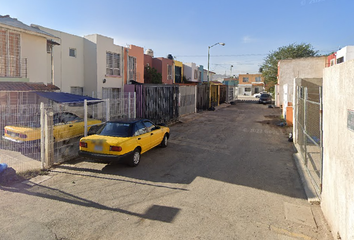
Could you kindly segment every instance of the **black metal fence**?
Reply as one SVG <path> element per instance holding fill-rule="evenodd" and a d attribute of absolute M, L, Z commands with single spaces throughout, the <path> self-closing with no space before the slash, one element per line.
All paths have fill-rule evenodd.
<path fill-rule="evenodd" d="M 178 105 L 178 101 L 179 87 L 176 85 L 158 85 L 146 84 L 144 85 L 136 85 L 137 99 L 137 117 L 142 118 L 146 118 L 151 120 L 155 122 L 162 123 L 160 122 L 166 123 L 170 122 L 177 121 L 179 116 Z"/>

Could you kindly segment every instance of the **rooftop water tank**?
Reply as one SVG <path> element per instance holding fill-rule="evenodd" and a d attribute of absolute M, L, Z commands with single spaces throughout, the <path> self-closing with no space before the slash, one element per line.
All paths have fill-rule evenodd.
<path fill-rule="evenodd" d="M 145 54 L 150 56 L 153 57 L 154 57 L 154 54 L 152 49 L 147 49 L 145 52 Z"/>

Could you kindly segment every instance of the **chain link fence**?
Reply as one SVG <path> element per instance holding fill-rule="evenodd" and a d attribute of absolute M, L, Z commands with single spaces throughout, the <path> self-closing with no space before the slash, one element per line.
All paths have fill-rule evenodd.
<path fill-rule="evenodd" d="M 136 116 L 135 107 L 135 94 L 131 93 L 122 94 L 120 98 L 97 101 L 88 101 L 86 107 L 84 103 L 76 104 L 60 104 L 56 103 L 48 104 L 27 104 L 5 105 L 0 105 L 0 130 L 1 134 L 0 147 L 1 162 L 6 162 L 10 152 L 16 153 L 17 158 L 17 162 L 23 159 L 40 162 L 43 168 L 50 167 L 54 164 L 59 164 L 76 157 L 78 153 L 80 138 L 87 134 L 89 129 L 94 126 L 97 126 L 107 121 L 122 118 L 133 118 Z M 10 163 L 9 167 L 12 167 Z"/>

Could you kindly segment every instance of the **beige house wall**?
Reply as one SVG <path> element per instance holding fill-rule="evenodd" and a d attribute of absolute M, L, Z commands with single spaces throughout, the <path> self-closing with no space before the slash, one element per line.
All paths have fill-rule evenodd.
<path fill-rule="evenodd" d="M 27 58 L 27 77 L 30 82 L 42 82 L 46 84 L 51 83 L 51 79 L 47 77 L 47 72 L 50 67 L 50 63 L 47 62 L 47 38 L 24 33 L 21 33 L 21 58 Z"/>
<path fill-rule="evenodd" d="M 84 49 L 83 38 L 81 37 L 59 31 L 47 28 L 41 26 L 37 26 L 42 30 L 56 36 L 60 38 L 59 45 L 53 46 L 53 53 L 54 75 L 54 84 L 60 88 L 62 92 L 71 92 L 71 87 L 84 87 Z M 69 56 L 69 49 L 75 49 L 76 53 L 76 57 Z M 48 56 L 47 61 L 50 65 L 51 58 L 50 60 L 51 54 L 47 54 Z M 51 78 L 51 73 L 50 70 L 47 74 L 47 78 Z"/>
<path fill-rule="evenodd" d="M 354 142 L 354 131 L 349 129 L 348 122 L 348 111 L 354 111 L 354 100 L 353 96 L 354 90 L 354 59 L 325 69 L 323 76 L 323 171 L 323 183 L 322 202 L 321 204 L 323 212 L 332 230 L 333 235 L 336 239 L 338 232 L 342 239 L 354 239 Z"/>
<path fill-rule="evenodd" d="M 281 60 L 278 63 L 278 90 L 275 95 L 275 102 L 277 105 L 277 107 L 283 107 L 283 116 L 285 116 L 285 112 L 288 105 L 287 103 L 292 102 L 293 98 L 294 84 L 294 78 L 323 78 L 323 70 L 325 67 L 327 58 L 324 56 L 320 57 L 314 57 L 293 59 Z M 284 85 L 287 90 L 287 94 L 286 99 L 284 99 Z"/>

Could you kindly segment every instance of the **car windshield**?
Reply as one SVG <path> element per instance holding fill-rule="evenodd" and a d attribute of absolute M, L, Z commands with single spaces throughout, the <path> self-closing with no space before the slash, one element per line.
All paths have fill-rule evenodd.
<path fill-rule="evenodd" d="M 96 133 L 99 135 L 109 136 L 118 137 L 131 137 L 132 135 L 132 124 L 128 123 L 122 123 L 112 122 L 108 122 Z"/>

